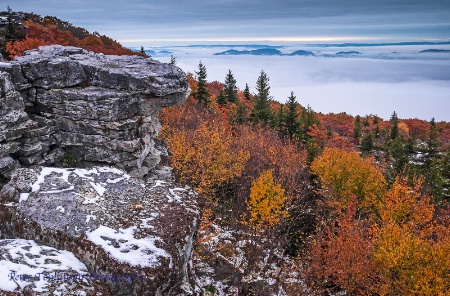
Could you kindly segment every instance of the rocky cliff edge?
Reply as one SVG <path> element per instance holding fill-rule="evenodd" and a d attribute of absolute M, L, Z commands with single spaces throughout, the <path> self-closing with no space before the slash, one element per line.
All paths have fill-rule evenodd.
<path fill-rule="evenodd" d="M 189 92 L 186 74 L 175 66 L 135 56 L 108 56 L 86 52 L 80 48 L 57 46 L 47 46 L 27 52 L 11 63 L 0 63 L 0 183 L 6 184 L 0 190 L 0 289 L 2 295 L 190 295 L 194 293 L 190 267 L 193 242 L 200 215 L 197 194 L 188 188 L 175 185 L 170 179 L 162 180 L 145 177 L 154 172 L 165 173 L 157 167 L 166 147 L 156 139 L 160 126 L 157 117 L 161 108 L 184 102 Z"/>

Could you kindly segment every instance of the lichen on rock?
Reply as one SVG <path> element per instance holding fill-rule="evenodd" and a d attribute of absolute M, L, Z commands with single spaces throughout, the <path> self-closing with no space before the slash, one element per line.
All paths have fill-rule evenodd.
<path fill-rule="evenodd" d="M 124 170 L 136 177 L 143 177 L 158 166 L 163 149 L 158 149 L 159 143 L 156 137 L 161 127 L 157 117 L 161 108 L 184 102 L 189 92 L 186 73 L 173 65 L 161 63 L 150 58 L 144 58 L 137 56 L 111 56 L 89 52 L 80 48 L 52 45 L 25 52 L 22 56 L 9 63 L 0 63 L 0 182 L 8 180 L 15 168 L 22 166 L 39 165 L 53 166 L 58 165 L 75 166 L 111 165 Z"/>

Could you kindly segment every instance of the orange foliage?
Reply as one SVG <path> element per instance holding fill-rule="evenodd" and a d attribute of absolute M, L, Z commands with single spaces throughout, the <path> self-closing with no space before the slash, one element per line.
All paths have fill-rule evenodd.
<path fill-rule="evenodd" d="M 310 252 L 311 260 L 309 276 L 314 283 L 319 286 L 329 285 L 331 283 L 345 289 L 351 295 L 371 295 L 375 291 L 376 277 L 376 271 L 372 258 L 373 246 L 372 242 L 373 238 L 370 230 L 362 221 L 355 219 L 355 211 L 351 209 L 352 205 L 350 205 L 350 209 L 330 226 L 326 226 L 315 238 L 312 243 Z"/>
<path fill-rule="evenodd" d="M 59 44 L 59 45 L 80 47 L 89 51 L 93 51 L 106 54 L 121 55 L 142 55 L 141 53 L 137 53 L 123 47 L 115 41 L 105 36 L 100 36 L 93 34 L 88 35 L 81 40 L 73 35 L 70 31 L 58 28 L 54 21 L 50 19 L 47 19 L 39 24 L 32 21 L 27 21 L 23 24 L 26 26 L 26 38 L 23 40 L 11 42 L 7 43 L 6 49 L 12 59 L 16 56 L 22 55 L 24 51 L 36 48 L 43 45 Z"/>
<path fill-rule="evenodd" d="M 438 224 L 432 220 L 435 209 L 430 197 L 421 195 L 422 180 L 415 179 L 412 186 L 408 186 L 408 180 L 397 178 L 392 188 L 386 195 L 380 209 L 381 224 L 377 232 L 377 237 L 374 252 L 374 259 L 381 279 L 378 291 L 381 295 L 448 295 L 450 291 L 450 259 L 448 255 L 450 248 L 450 229 L 447 225 Z"/>
<path fill-rule="evenodd" d="M 339 211 L 348 207 L 353 196 L 357 196 L 357 208 L 373 211 L 377 206 L 385 191 L 386 181 L 382 174 L 374 165 L 374 160 L 371 158 L 363 158 L 355 151 L 341 151 L 337 149 L 329 148 L 325 148 L 323 154 L 314 160 L 311 165 L 311 170 L 320 178 L 321 184 L 328 192 L 329 196 L 327 202 L 334 209 Z"/>
<path fill-rule="evenodd" d="M 318 113 L 317 116 L 321 123 L 327 130 L 331 130 L 337 133 L 342 136 L 351 136 L 353 133 L 354 117 L 345 113 L 340 113 L 336 114 L 334 113 L 324 114 Z"/>

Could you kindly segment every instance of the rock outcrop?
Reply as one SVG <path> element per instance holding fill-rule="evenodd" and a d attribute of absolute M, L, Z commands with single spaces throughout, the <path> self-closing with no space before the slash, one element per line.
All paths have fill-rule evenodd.
<path fill-rule="evenodd" d="M 18 238 L 32 240 L 38 243 L 73 253 L 87 268 L 81 267 L 72 271 L 81 282 L 75 284 L 81 285 L 86 278 L 86 287 L 98 292 L 107 285 L 110 295 L 189 295 L 193 293 L 188 264 L 191 257 L 194 236 L 199 221 L 200 213 L 197 202 L 197 194 L 188 188 L 177 187 L 172 182 L 150 179 L 145 183 L 115 168 L 95 167 L 89 169 L 70 169 L 39 167 L 17 169 L 9 183 L 5 185 L 0 193 L 0 228 L 2 238 Z M 37 273 L 43 274 L 40 280 L 33 281 L 32 291 L 36 293 L 49 290 L 42 286 L 43 277 L 66 270 L 58 265 L 52 269 L 45 265 L 55 265 L 55 262 L 46 262 L 43 258 L 39 266 L 10 270 L 8 274 L 31 278 Z M 16 288 L 13 282 L 11 292 L 22 289 L 18 281 Z M 126 284 L 119 279 L 127 279 Z"/>
<path fill-rule="evenodd" d="M 10 63 L 0 63 L 0 177 L 5 181 L 9 179 L 13 170 L 20 166 L 40 165 L 51 166 L 58 165 L 75 166 L 112 165 L 126 171 L 132 176 L 143 177 L 158 165 L 162 151 L 156 136 L 161 128 L 157 118 L 162 107 L 184 102 L 189 92 L 186 74 L 175 66 L 136 56 L 109 56 L 91 53 L 79 48 L 58 46 L 54 45 L 41 47 L 27 52 Z"/>
<path fill-rule="evenodd" d="M 0 266 L 5 266 L 5 273 L 0 282 L 1 295 L 193 295 L 194 291 L 190 267 L 194 239 L 200 216 L 197 194 L 188 188 L 177 187 L 171 180 L 170 168 L 159 167 L 160 158 L 168 149 L 156 137 L 161 127 L 157 117 L 162 107 L 184 102 L 189 91 L 186 74 L 175 66 L 136 56 L 109 56 L 91 53 L 79 48 L 54 45 L 32 50 L 10 63 L 0 63 Z M 159 181 L 153 176 L 164 176 Z"/>

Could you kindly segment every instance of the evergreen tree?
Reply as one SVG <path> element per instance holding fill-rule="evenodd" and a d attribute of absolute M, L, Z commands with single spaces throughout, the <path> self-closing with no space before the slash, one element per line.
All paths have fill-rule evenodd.
<path fill-rule="evenodd" d="M 140 51 L 141 54 L 146 55 L 146 53 L 143 46 L 141 46 Z"/>
<path fill-rule="evenodd" d="M 391 128 L 390 131 L 390 138 L 393 139 L 397 139 L 399 136 L 398 122 L 398 118 L 396 113 L 395 110 L 391 116 L 390 121 Z"/>
<path fill-rule="evenodd" d="M 281 103 L 277 113 L 277 114 L 272 125 L 275 129 L 276 128 L 280 136 L 283 137 L 286 135 L 286 128 L 285 123 L 286 117 L 284 113 L 284 105 L 282 104 Z"/>
<path fill-rule="evenodd" d="M 225 96 L 228 102 L 236 103 L 237 99 L 237 97 L 236 93 L 237 89 L 236 84 L 237 82 L 232 73 L 230 69 L 227 75 L 226 74 L 224 89 Z"/>
<path fill-rule="evenodd" d="M 287 113 L 285 119 L 285 126 L 286 132 L 288 137 L 292 139 L 294 135 L 298 133 L 299 124 L 298 119 L 298 112 L 297 110 L 298 104 L 296 100 L 296 96 L 294 96 L 294 94 L 291 90 L 291 94 L 288 98 L 288 100 L 286 103 L 287 109 Z"/>
<path fill-rule="evenodd" d="M 424 156 L 423 172 L 426 180 L 430 187 L 432 193 L 434 197 L 437 202 L 441 200 L 444 194 L 443 190 L 443 186 L 445 182 L 442 172 L 441 168 L 442 168 L 441 156 L 438 150 L 440 145 L 439 141 L 439 137 L 436 123 L 434 117 L 430 122 L 430 129 L 428 138 L 427 143 L 427 147 Z"/>
<path fill-rule="evenodd" d="M 247 83 L 246 82 L 246 86 L 243 93 L 244 93 L 244 95 L 245 99 L 249 101 L 251 100 L 251 96 L 249 87 Z"/>
<path fill-rule="evenodd" d="M 306 141 L 309 137 L 307 133 L 308 133 L 310 127 L 314 125 L 315 125 L 319 127 L 320 126 L 320 122 L 315 115 L 315 114 L 311 107 L 308 104 L 307 109 L 303 108 L 303 112 L 301 114 L 299 124 L 300 126 L 299 133 L 303 140 Z"/>
<path fill-rule="evenodd" d="M 355 119 L 353 134 L 355 141 L 356 144 L 359 145 L 360 141 L 359 141 L 362 136 L 362 130 L 361 119 L 359 115 L 357 115 Z"/>
<path fill-rule="evenodd" d="M 227 102 L 226 96 L 225 96 L 223 91 L 220 91 L 220 92 L 217 98 L 217 103 L 222 106 L 224 106 L 228 103 Z"/>
<path fill-rule="evenodd" d="M 194 97 L 199 103 L 206 104 L 210 102 L 210 94 L 206 87 L 207 81 L 206 79 L 207 77 L 206 67 L 203 65 L 201 61 L 199 63 L 199 70 L 196 72 L 198 81 L 197 90 L 193 95 Z"/>
<path fill-rule="evenodd" d="M 373 120 L 373 124 L 375 125 L 374 136 L 375 139 L 379 138 L 380 135 L 379 120 L 377 116 L 375 116 Z"/>
<path fill-rule="evenodd" d="M 256 123 L 261 122 L 265 124 L 269 123 L 272 116 L 270 106 L 270 92 L 269 79 L 266 73 L 262 69 L 260 75 L 257 80 L 256 87 L 257 93 L 255 97 L 256 100 L 252 111 L 250 116 L 251 122 Z"/>
<path fill-rule="evenodd" d="M 373 138 L 371 132 L 367 132 L 362 138 L 361 143 L 361 150 L 365 156 L 366 155 L 368 154 L 372 151 L 373 147 Z"/>
<path fill-rule="evenodd" d="M 399 121 L 395 110 L 390 119 L 390 133 L 389 137 L 385 143 L 385 153 L 388 160 L 392 165 L 387 169 L 386 174 L 387 174 L 386 178 L 390 183 L 394 182 L 396 176 L 405 172 L 406 169 L 409 162 L 407 150 L 407 147 L 399 132 L 398 123 Z"/>
<path fill-rule="evenodd" d="M 172 55 L 171 54 L 170 64 L 175 65 L 176 65 L 176 58 Z"/>
<path fill-rule="evenodd" d="M 365 127 L 369 127 L 370 126 L 369 117 L 367 114 L 364 118 L 363 122 L 363 126 Z"/>

